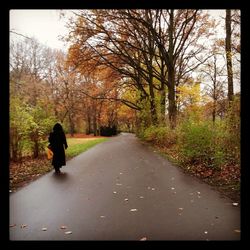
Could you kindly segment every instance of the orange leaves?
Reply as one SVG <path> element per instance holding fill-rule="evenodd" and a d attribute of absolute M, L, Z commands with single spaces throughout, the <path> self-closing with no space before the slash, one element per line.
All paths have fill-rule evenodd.
<path fill-rule="evenodd" d="M 41 175 L 51 170 L 51 165 L 50 161 L 46 160 L 45 156 L 44 156 L 37 159 L 33 159 L 29 157 L 24 158 L 22 163 L 17 163 L 11 162 L 10 165 L 10 188 L 14 191 L 18 188 L 24 186 L 25 184 L 30 182 L 36 179 Z"/>

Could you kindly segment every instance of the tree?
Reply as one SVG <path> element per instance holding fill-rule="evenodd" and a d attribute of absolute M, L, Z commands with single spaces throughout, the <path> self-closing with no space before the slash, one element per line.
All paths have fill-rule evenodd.
<path fill-rule="evenodd" d="M 25 140 L 27 140 L 29 129 L 30 131 L 30 121 L 32 118 L 31 116 L 27 111 L 25 106 L 22 102 L 18 97 L 14 97 L 10 99 L 10 157 L 13 161 L 17 161 L 21 159 Z"/>
<path fill-rule="evenodd" d="M 233 75 L 232 56 L 232 46 L 231 39 L 232 35 L 231 28 L 231 11 L 232 10 L 228 9 L 226 11 L 226 17 L 225 21 L 226 29 L 225 48 L 226 52 L 227 70 L 228 84 L 228 96 L 229 104 L 232 102 L 234 93 L 233 79 Z"/>
<path fill-rule="evenodd" d="M 218 60 L 219 61 L 223 61 L 221 57 L 223 56 L 218 52 L 216 48 L 214 46 L 213 52 L 212 50 L 213 55 L 212 59 L 207 61 L 206 63 L 201 70 L 202 71 L 204 76 L 203 78 L 205 83 L 207 78 L 209 80 L 208 81 L 205 87 L 206 94 L 211 98 L 212 98 L 212 120 L 214 124 L 217 113 L 219 109 L 218 105 L 218 103 L 219 105 L 224 97 L 225 90 L 224 92 L 224 84 L 225 82 L 224 75 L 225 77 L 224 68 L 225 65 L 219 66 Z"/>
<path fill-rule="evenodd" d="M 201 52 L 202 46 L 198 50 L 188 51 L 188 47 L 193 47 L 198 38 L 207 31 L 202 26 L 208 16 L 199 14 L 197 10 L 95 10 L 93 11 L 80 11 L 76 14 L 78 18 L 70 23 L 71 30 L 71 34 L 68 39 L 72 42 L 70 51 L 76 67 L 80 67 L 83 62 L 88 60 L 95 61 L 96 67 L 103 65 L 111 68 L 120 74 L 122 78 L 129 78 L 133 81 L 127 81 L 119 82 L 124 85 L 125 82 L 129 82 L 131 87 L 135 87 L 140 94 L 141 101 L 147 100 L 150 104 L 150 109 L 151 121 L 156 124 L 158 121 L 156 98 L 156 93 L 160 92 L 161 98 L 161 114 L 165 113 L 166 86 L 167 86 L 169 104 L 168 111 L 171 125 L 174 129 L 176 122 L 176 105 L 177 63 L 181 63 L 181 58 L 186 60 L 187 58 L 184 53 L 193 57 L 192 64 L 185 65 L 178 77 L 191 71 L 204 61 L 197 57 L 197 54 Z M 126 104 L 139 110 L 138 105 L 132 104 L 126 100 L 119 100 Z M 155 79 L 161 83 L 156 85 Z M 185 67 L 189 67 L 188 71 Z M 195 60 L 199 62 L 194 63 Z"/>

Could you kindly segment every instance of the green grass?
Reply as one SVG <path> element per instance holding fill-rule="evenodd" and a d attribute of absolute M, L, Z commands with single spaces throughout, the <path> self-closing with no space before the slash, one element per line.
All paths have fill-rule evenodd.
<path fill-rule="evenodd" d="M 87 139 L 84 138 L 67 138 L 68 147 L 66 151 L 66 156 L 67 160 L 78 155 L 79 154 L 83 152 L 100 143 L 108 140 L 108 138 Z"/>

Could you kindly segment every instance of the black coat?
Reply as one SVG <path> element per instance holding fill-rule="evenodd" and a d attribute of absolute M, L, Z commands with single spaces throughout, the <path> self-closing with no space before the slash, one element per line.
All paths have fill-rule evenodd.
<path fill-rule="evenodd" d="M 59 167 L 64 166 L 66 165 L 65 154 L 65 150 L 68 146 L 67 144 L 66 137 L 63 131 L 52 131 L 54 132 L 50 133 L 49 138 L 50 147 L 53 152 L 53 154 L 52 165 L 55 166 Z"/>

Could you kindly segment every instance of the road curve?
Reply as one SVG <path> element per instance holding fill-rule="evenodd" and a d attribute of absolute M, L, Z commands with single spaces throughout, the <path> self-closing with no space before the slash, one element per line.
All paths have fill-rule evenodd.
<path fill-rule="evenodd" d="M 222 196 L 208 185 L 193 177 L 187 175 L 164 158 L 142 143 L 132 134 L 123 133 L 92 148 L 67 162 L 67 166 L 63 167 L 64 175 L 56 176 L 53 171 L 43 176 L 15 193 L 10 194 L 10 225 L 12 225 L 9 230 L 10 240 L 205 240 L 240 240 L 240 208 L 232 206 L 232 201 Z"/>

